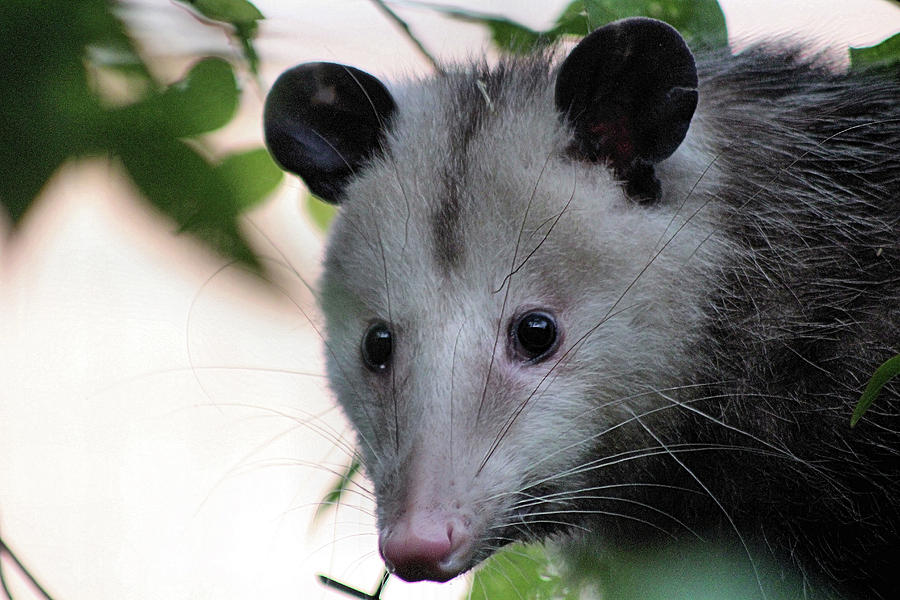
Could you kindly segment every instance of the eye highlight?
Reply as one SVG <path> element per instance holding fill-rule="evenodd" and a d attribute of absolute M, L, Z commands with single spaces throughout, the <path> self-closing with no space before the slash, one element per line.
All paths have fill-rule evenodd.
<path fill-rule="evenodd" d="M 392 334 L 387 324 L 382 321 L 377 321 L 369 326 L 362 340 L 361 347 L 361 355 L 364 363 L 368 369 L 376 373 L 384 372 L 388 368 L 391 359 L 393 343 L 392 338 Z"/>
<path fill-rule="evenodd" d="M 557 346 L 559 336 L 556 322 L 553 316 L 543 311 L 533 311 L 525 314 L 513 323 L 510 331 L 514 349 L 519 356 L 529 362 L 539 362 L 548 357 Z"/>

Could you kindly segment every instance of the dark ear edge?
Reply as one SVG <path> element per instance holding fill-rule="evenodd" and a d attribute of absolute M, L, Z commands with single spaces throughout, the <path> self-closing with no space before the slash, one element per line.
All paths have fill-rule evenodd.
<path fill-rule="evenodd" d="M 389 92 L 377 78 L 356 68 L 340 64 L 319 62 L 301 64 L 282 73 L 267 95 L 263 118 L 266 145 L 271 155 L 281 167 L 300 176 L 313 194 L 331 203 L 340 203 L 345 186 L 355 171 L 379 149 L 384 132 L 396 106 Z"/>
<path fill-rule="evenodd" d="M 654 164 L 670 156 L 684 140 L 698 100 L 698 81 L 694 58 L 681 35 L 668 24 L 653 19 L 638 17 L 616 21 L 596 30 L 585 38 L 572 50 L 559 69 L 555 91 L 555 104 L 575 130 L 570 153 L 581 160 L 609 163 L 620 177 L 626 181 L 628 193 L 650 201 L 660 198 L 661 189 L 653 171 Z"/>

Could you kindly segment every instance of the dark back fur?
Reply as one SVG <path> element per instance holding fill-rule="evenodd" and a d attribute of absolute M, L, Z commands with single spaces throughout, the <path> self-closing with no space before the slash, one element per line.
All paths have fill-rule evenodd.
<path fill-rule="evenodd" d="M 848 425 L 851 413 L 875 367 L 900 352 L 900 93 L 896 80 L 880 74 L 836 75 L 789 54 L 777 58 L 753 51 L 728 63 L 706 63 L 708 113 L 720 144 L 717 162 L 727 177 L 717 199 L 728 204 L 724 222 L 732 246 L 730 259 L 712 274 L 715 281 L 705 307 L 706 330 L 690 353 L 696 368 L 682 383 L 715 382 L 701 390 L 708 399 L 696 402 L 697 394 L 681 399 L 709 416 L 694 415 L 691 433 L 680 432 L 680 441 L 754 448 L 761 454 L 726 453 L 726 460 L 685 459 L 698 476 L 729 503 L 738 528 L 771 545 L 781 560 L 792 558 L 807 566 L 813 561 L 850 596 L 888 598 L 900 589 L 898 570 L 888 562 L 900 554 L 900 385 L 889 385 L 855 430 Z"/>

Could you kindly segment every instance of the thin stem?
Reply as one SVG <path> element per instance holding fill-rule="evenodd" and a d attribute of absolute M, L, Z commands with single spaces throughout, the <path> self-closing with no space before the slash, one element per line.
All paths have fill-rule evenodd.
<path fill-rule="evenodd" d="M 318 575 L 320 582 L 324 585 L 339 591 L 352 597 L 362 600 L 381 600 L 381 595 L 390 574 L 387 570 L 385 570 L 374 593 L 370 594 L 349 586 L 322 574 Z"/>
<path fill-rule="evenodd" d="M 49 594 L 35 579 L 8 546 L 0 536 L 0 558 L 5 554 L 10 558 L 18 569 L 41 595 L 47 600 L 53 600 Z M 3 590 L 10 599 L 12 598 L 6 584 L 5 578 L 3 578 Z M 0 565 L 0 574 L 2 574 L 2 565 Z"/>
<path fill-rule="evenodd" d="M 372 0 L 373 4 L 378 8 L 390 19 L 402 29 L 405 34 L 416 47 L 419 51 L 431 64 L 438 74 L 443 75 L 444 71 L 439 65 L 437 61 L 424 46 L 421 42 L 412 32 L 408 24 L 402 19 L 382 0 Z"/>

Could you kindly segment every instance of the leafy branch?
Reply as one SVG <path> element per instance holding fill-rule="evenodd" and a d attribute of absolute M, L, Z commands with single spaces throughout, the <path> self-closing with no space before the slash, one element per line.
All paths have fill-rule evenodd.
<path fill-rule="evenodd" d="M 258 271 L 260 266 L 239 228 L 240 214 L 266 197 L 277 185 L 283 175 L 262 148 L 214 159 L 202 136 L 231 122 L 241 98 L 233 65 L 222 58 L 199 59 L 182 79 L 167 86 L 156 80 L 117 16 L 113 0 L 43 0 L 5 0 L 0 3 L 0 59 L 8 70 L 0 81 L 0 100 L 4 107 L 0 122 L 0 200 L 16 228 L 49 179 L 64 162 L 83 157 L 112 157 L 120 162 L 151 206 L 174 221 L 176 232 L 190 232 L 215 250 Z M 252 41 L 261 13 L 245 0 L 195 0 L 187 3 L 206 17 L 234 28 L 251 71 L 255 73 L 258 60 Z M 110 92 L 109 81 L 125 83 L 126 94 Z"/>

